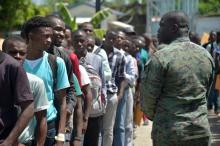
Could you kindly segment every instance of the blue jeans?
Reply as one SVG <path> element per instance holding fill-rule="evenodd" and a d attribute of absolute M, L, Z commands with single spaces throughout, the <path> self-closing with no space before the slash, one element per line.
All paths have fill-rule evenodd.
<path fill-rule="evenodd" d="M 218 101 L 219 91 L 215 89 L 215 85 L 213 84 L 211 88 L 210 94 L 208 98 L 208 110 L 209 110 L 213 109 L 213 105 L 214 107 L 214 111 L 217 112 L 218 112 L 219 108 L 218 110 L 219 106 L 218 108 L 219 104 L 218 106 Z"/>
<path fill-rule="evenodd" d="M 54 128 L 48 129 L 45 143 L 45 146 L 53 146 L 55 143 L 56 130 L 55 127 Z"/>
<path fill-rule="evenodd" d="M 125 146 L 125 124 L 126 108 L 126 102 L 128 97 L 129 91 L 129 89 L 126 89 L 124 92 L 124 94 L 121 100 L 119 101 L 117 109 L 115 123 L 114 128 L 113 145 L 114 146 Z"/>

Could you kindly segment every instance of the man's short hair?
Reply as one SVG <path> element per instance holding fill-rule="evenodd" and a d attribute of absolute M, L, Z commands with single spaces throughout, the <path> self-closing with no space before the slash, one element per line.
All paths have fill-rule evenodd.
<path fill-rule="evenodd" d="M 78 28 L 81 29 L 83 29 L 84 26 L 88 24 L 93 26 L 91 22 L 84 22 L 80 24 L 79 24 Z"/>
<path fill-rule="evenodd" d="M 21 32 L 21 36 L 25 39 L 28 39 L 28 34 L 32 31 L 37 29 L 41 27 L 52 27 L 52 24 L 44 17 L 40 16 L 37 16 L 33 17 L 27 21 L 23 24 Z"/>
<path fill-rule="evenodd" d="M 25 40 L 21 37 L 17 35 L 13 35 L 15 36 L 10 36 L 4 40 L 3 44 L 2 45 L 2 51 L 5 52 L 6 52 L 7 48 L 8 50 L 8 45 L 9 41 L 18 41 L 23 43 L 26 44 Z"/>

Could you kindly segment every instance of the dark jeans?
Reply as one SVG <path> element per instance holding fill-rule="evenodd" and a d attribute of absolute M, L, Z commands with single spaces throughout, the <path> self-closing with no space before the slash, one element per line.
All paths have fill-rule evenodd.
<path fill-rule="evenodd" d="M 86 132 L 84 136 L 84 141 L 83 146 L 98 146 L 99 140 L 99 135 L 101 131 L 102 123 L 103 116 L 102 118 L 102 116 L 98 116 L 100 117 L 90 118 L 89 117 L 88 124 Z"/>
<path fill-rule="evenodd" d="M 215 85 L 212 85 L 212 86 L 209 97 L 208 98 L 208 110 L 211 110 L 213 107 L 214 105 L 214 111 L 217 112 L 218 112 L 219 108 L 218 105 L 219 107 L 218 102 L 219 91 L 215 89 L 215 86 L 214 88 Z"/>
<path fill-rule="evenodd" d="M 46 140 L 44 146 L 53 146 L 55 143 L 56 129 L 56 125 L 55 127 L 56 123 L 55 125 L 55 120 L 53 121 L 51 121 L 47 123 L 48 128 L 47 133 Z"/>

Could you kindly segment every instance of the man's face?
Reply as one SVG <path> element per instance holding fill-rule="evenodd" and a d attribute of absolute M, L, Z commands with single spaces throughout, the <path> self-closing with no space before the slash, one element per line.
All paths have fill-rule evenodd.
<path fill-rule="evenodd" d="M 210 34 L 210 40 L 211 42 L 215 42 L 217 39 L 217 34 L 214 32 Z"/>
<path fill-rule="evenodd" d="M 95 43 L 94 39 L 90 38 L 87 40 L 86 46 L 87 45 L 86 47 L 88 51 L 88 52 L 92 52 L 94 48 Z"/>
<path fill-rule="evenodd" d="M 7 55 L 8 54 L 14 58 L 21 63 L 23 63 L 24 59 L 25 60 L 27 53 L 27 46 L 24 42 L 18 41 L 11 41 L 9 40 L 6 51 Z"/>
<path fill-rule="evenodd" d="M 85 31 L 87 35 L 92 36 L 93 34 L 93 28 L 92 24 L 85 24 L 82 26 L 82 30 Z"/>
<path fill-rule="evenodd" d="M 43 50 L 41 51 L 47 50 L 50 46 L 52 41 L 53 31 L 51 27 L 39 27 L 41 28 L 36 28 L 38 29 L 33 32 L 30 32 L 29 35 L 29 44 L 35 48 L 39 49 L 37 50 Z"/>
<path fill-rule="evenodd" d="M 71 31 L 68 29 L 66 29 L 65 32 L 65 38 L 69 45 L 70 43 L 71 45 L 72 40 Z"/>
<path fill-rule="evenodd" d="M 114 38 L 115 40 L 114 36 L 115 35 L 107 34 L 106 33 L 105 40 L 103 42 L 104 49 L 111 48 L 113 47 L 115 41 Z"/>
<path fill-rule="evenodd" d="M 123 48 L 122 47 L 122 44 L 125 39 L 126 41 L 126 37 L 125 33 L 119 31 L 116 37 L 114 45 L 116 47 L 119 49 Z"/>
<path fill-rule="evenodd" d="M 86 45 L 87 47 L 87 41 L 86 36 L 85 36 L 81 35 L 83 36 L 78 36 L 73 38 L 73 46 L 75 50 L 75 52 L 78 56 L 85 57 L 87 52 Z"/>
<path fill-rule="evenodd" d="M 129 45 L 131 45 L 129 41 L 128 40 L 124 40 L 123 42 L 122 40 L 122 45 L 121 50 L 122 48 L 125 52 L 129 52 L 129 48 L 132 47 Z"/>
<path fill-rule="evenodd" d="M 54 18 L 53 21 L 53 42 L 55 46 L 59 47 L 61 46 L 63 41 L 65 37 L 65 26 L 64 22 L 59 19 Z"/>
<path fill-rule="evenodd" d="M 162 18 L 159 25 L 161 26 L 159 27 L 157 36 L 159 41 L 159 43 L 164 43 L 166 44 L 170 42 L 171 32 L 170 26 L 168 22 L 163 18 Z"/>

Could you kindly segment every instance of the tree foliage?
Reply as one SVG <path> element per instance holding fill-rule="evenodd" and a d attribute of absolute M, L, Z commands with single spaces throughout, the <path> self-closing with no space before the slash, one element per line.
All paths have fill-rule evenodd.
<path fill-rule="evenodd" d="M 200 0 L 199 5 L 199 11 L 201 15 L 219 15 L 220 13 L 220 0 Z"/>
<path fill-rule="evenodd" d="M 94 14 L 93 17 L 92 17 L 90 22 L 92 23 L 94 28 L 95 28 L 94 32 L 94 36 L 96 36 L 98 38 L 102 39 L 106 31 L 103 29 L 98 29 L 98 27 L 101 23 L 104 20 L 112 14 L 111 10 L 107 8 L 105 9 L 104 9 Z M 78 26 L 78 24 L 76 22 L 76 17 L 74 16 L 72 16 L 67 7 L 64 3 L 60 2 L 62 3 L 58 3 L 57 6 L 58 11 L 59 15 L 63 18 L 64 22 L 69 25 L 72 29 L 72 31 L 73 31 L 77 30 Z"/>
<path fill-rule="evenodd" d="M 31 0 L 2 0 L 4 1 L 0 1 L 0 21 L 1 19 L 0 27 L 0 31 L 9 31 L 15 29 L 25 22 L 28 19 L 36 15 L 45 15 L 49 13 L 50 11 L 51 10 L 47 8 L 49 7 L 44 6 L 40 6 L 33 4 Z"/>
<path fill-rule="evenodd" d="M 91 19 L 91 23 L 93 24 L 94 28 L 98 28 L 102 21 L 104 20 L 112 14 L 111 10 L 108 8 L 106 8 L 96 13 L 95 14 Z"/>

